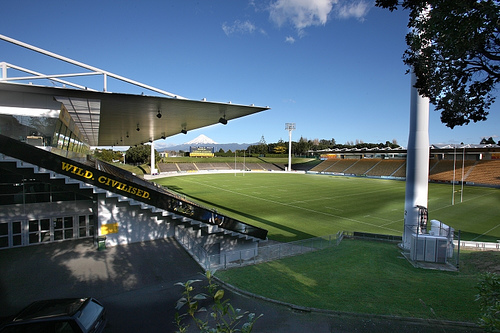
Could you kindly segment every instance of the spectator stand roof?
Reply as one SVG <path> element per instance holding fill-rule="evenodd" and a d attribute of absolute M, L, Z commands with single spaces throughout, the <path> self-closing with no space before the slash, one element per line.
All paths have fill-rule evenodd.
<path fill-rule="evenodd" d="M 0 39 L 77 66 L 90 71 L 86 73 L 47 75 L 0 61 L 1 74 L 0 79 L 0 108 L 29 108 L 50 111 L 59 111 L 63 105 L 67 110 L 89 146 L 131 146 L 171 136 L 218 123 L 226 123 L 231 120 L 269 109 L 269 107 L 259 107 L 252 105 L 240 105 L 229 103 L 208 102 L 204 100 L 191 100 L 76 61 L 10 38 L 0 34 Z M 162 95 L 164 96 L 149 96 L 106 92 L 108 76 Z M 69 76 L 102 75 L 104 84 L 103 91 L 96 91 L 65 80 Z M 49 80 L 54 84 L 62 84 L 62 87 L 46 86 L 18 83 L 41 79 Z M 15 77 L 8 77 L 6 70 L 10 68 L 29 74 L 31 76 Z"/>

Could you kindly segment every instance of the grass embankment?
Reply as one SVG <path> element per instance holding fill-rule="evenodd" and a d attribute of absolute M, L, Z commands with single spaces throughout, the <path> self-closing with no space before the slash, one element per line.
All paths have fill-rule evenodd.
<path fill-rule="evenodd" d="M 487 270 L 494 271 L 499 269 L 499 254 L 490 252 L 461 252 L 461 272 L 450 272 L 415 268 L 403 257 L 395 244 L 372 241 L 352 240 L 343 240 L 339 246 L 299 256 L 266 263 L 223 271 L 219 271 L 215 274 L 222 280 L 239 288 L 265 297 L 301 306 L 337 311 L 432 319 L 476 322 L 480 314 L 478 304 L 474 301 L 480 272 Z"/>
<path fill-rule="evenodd" d="M 136 166 L 128 164 L 118 163 L 110 163 L 113 165 L 135 174 L 138 176 L 142 176 L 146 173 L 150 172 L 150 166 L 146 164 L 140 165 L 141 166 Z"/>

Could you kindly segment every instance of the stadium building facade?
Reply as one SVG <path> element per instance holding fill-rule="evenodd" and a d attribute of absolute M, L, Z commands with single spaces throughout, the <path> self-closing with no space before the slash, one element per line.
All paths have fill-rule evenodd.
<path fill-rule="evenodd" d="M 0 39 L 58 58 L 91 71 L 89 75 L 101 74 L 104 78 L 104 91 L 95 91 L 60 79 L 58 75 L 46 75 L 2 62 L 0 84 L 0 249 L 86 238 L 91 238 L 109 246 L 158 239 L 166 237 L 174 237 L 190 250 L 208 253 L 220 253 L 243 249 L 256 249 L 258 242 L 267 239 L 267 231 L 244 223 L 189 201 L 172 192 L 107 163 L 91 159 L 88 154 L 93 146 L 127 146 L 141 144 L 218 123 L 222 117 L 227 121 L 269 109 L 260 107 L 189 100 L 51 53 L 0 35 Z M 107 92 L 106 81 L 110 76 L 168 96 L 148 96 L 113 93 Z M 24 81 L 46 80 L 63 86 L 44 86 L 24 83 Z M 10 70 L 31 74 L 28 76 L 7 76 Z"/>

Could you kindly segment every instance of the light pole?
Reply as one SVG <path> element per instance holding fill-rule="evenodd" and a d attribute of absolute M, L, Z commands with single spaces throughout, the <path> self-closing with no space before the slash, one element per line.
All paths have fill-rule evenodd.
<path fill-rule="evenodd" d="M 452 190 L 452 205 L 454 205 L 455 192 L 455 188 L 456 170 L 456 144 L 454 144 L 454 153 L 453 172 Z"/>
<path fill-rule="evenodd" d="M 406 250 L 410 250 L 412 242 L 412 234 L 418 233 L 419 210 L 419 206 L 427 208 L 428 204 L 429 152 L 429 99 L 420 95 L 417 88 L 415 88 L 416 76 L 412 70 L 411 98 L 410 107 L 410 123 L 407 153 L 407 167 L 406 178 L 404 223 L 403 240 L 402 247 Z"/>
<path fill-rule="evenodd" d="M 461 192 L 461 202 L 463 202 L 463 198 L 464 184 L 464 177 L 465 159 L 465 146 L 463 142 L 462 143 L 463 152 L 462 161 L 462 175 Z"/>
<path fill-rule="evenodd" d="M 288 168 L 288 172 L 291 172 L 291 160 L 292 142 L 292 131 L 295 130 L 295 123 L 286 123 L 285 126 L 285 130 L 288 130 L 289 132 L 289 149 Z"/>
<path fill-rule="evenodd" d="M 419 217 L 421 209 L 419 207 L 427 208 L 428 204 L 429 155 L 429 99 L 421 95 L 415 85 L 417 80 L 414 68 L 411 68 L 411 75 L 410 121 L 409 135 L 407 151 L 406 183 L 405 196 L 404 226 L 402 247 L 406 250 L 411 250 L 412 244 L 412 235 L 418 233 Z M 423 19 L 428 15 L 430 7 L 428 7 L 420 13 L 420 18 Z M 416 31 L 420 34 L 423 32 Z"/>

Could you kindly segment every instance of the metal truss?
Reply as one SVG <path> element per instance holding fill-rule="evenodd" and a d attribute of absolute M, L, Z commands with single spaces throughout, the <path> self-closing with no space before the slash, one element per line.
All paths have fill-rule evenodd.
<path fill-rule="evenodd" d="M 60 78 L 103 75 L 103 90 L 101 91 L 107 92 L 107 79 L 109 77 L 164 95 L 174 98 L 182 99 L 186 99 L 185 97 L 162 90 L 139 82 L 83 63 L 54 53 L 34 46 L 14 39 L 0 34 L 0 39 L 25 48 L 48 56 L 80 67 L 90 71 L 91 72 L 79 73 L 60 74 L 48 75 L 4 62 L 0 62 L 1 74 L 0 81 L 20 81 L 40 79 L 47 79 L 72 87 L 84 90 L 90 90 L 97 91 L 62 79 Z M 9 78 L 7 74 L 7 68 L 11 68 L 31 75 L 30 76 L 14 77 Z"/>

